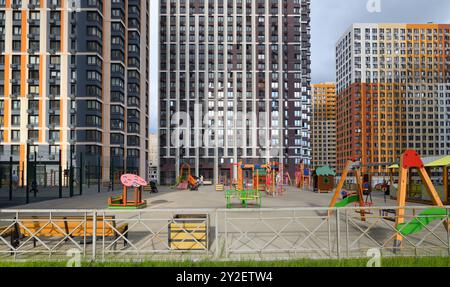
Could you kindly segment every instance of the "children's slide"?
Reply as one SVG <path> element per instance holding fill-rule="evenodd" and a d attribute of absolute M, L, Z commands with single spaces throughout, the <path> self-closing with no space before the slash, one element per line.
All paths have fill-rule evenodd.
<path fill-rule="evenodd" d="M 177 187 L 178 190 L 186 190 L 188 189 L 188 185 L 189 185 L 188 181 L 184 181 L 180 183 Z"/>
<path fill-rule="evenodd" d="M 198 183 L 196 179 L 191 175 L 188 177 L 188 183 L 192 186 L 194 187 L 198 185 Z"/>
<path fill-rule="evenodd" d="M 430 208 L 425 210 L 421 213 L 415 218 L 407 223 L 399 224 L 396 229 L 404 236 L 415 234 L 420 232 L 428 225 L 435 221 L 441 221 L 445 219 L 448 215 L 446 208 Z"/>
<path fill-rule="evenodd" d="M 336 203 L 335 207 L 340 208 L 344 207 L 352 203 L 358 202 L 359 200 L 359 196 L 357 195 L 352 195 L 347 197 L 341 201 L 337 203 Z"/>

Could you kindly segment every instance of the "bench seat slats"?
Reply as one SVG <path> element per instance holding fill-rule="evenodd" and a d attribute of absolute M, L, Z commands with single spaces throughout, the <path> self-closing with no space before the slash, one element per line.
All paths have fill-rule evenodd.
<path fill-rule="evenodd" d="M 72 237 L 93 237 L 94 231 L 93 217 L 52 217 L 52 221 L 47 217 L 32 217 L 30 218 L 19 218 L 17 225 L 21 235 L 25 237 L 29 237 L 33 236 L 40 237 L 64 237 L 68 235 Z M 128 224 L 123 224 L 116 228 L 116 222 L 114 217 L 97 217 L 96 236 L 99 237 L 113 237 L 118 235 L 116 229 L 119 233 L 123 234 L 128 226 Z"/>

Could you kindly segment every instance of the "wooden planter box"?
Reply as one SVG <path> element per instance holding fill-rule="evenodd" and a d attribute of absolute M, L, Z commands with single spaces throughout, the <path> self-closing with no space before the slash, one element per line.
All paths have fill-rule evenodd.
<path fill-rule="evenodd" d="M 207 251 L 209 248 L 209 218 L 208 214 L 203 214 L 201 215 L 175 215 L 169 226 L 168 239 L 168 243 L 171 250 L 193 251 Z"/>

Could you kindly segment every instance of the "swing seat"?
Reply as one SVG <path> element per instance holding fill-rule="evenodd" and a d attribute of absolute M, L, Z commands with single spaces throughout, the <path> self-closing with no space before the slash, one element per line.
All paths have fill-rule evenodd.
<path fill-rule="evenodd" d="M 374 203 L 372 202 L 365 202 L 364 205 L 364 207 L 373 207 L 374 205 Z M 364 210 L 364 214 L 373 214 L 373 212 L 372 211 L 368 211 Z M 360 210 L 355 210 L 355 212 L 360 214 L 363 212 Z M 357 203 L 355 203 L 354 205 L 355 207 L 359 207 L 361 206 Z"/>

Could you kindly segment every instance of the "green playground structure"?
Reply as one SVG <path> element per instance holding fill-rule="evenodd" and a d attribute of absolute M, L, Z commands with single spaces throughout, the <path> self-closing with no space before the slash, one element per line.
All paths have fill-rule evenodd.
<path fill-rule="evenodd" d="M 248 208 L 248 205 L 249 201 L 255 201 L 255 203 L 256 207 L 260 208 L 261 206 L 261 192 L 257 190 L 244 190 L 240 191 L 236 190 L 227 190 L 225 193 L 227 203 L 226 207 L 229 208 L 227 209 L 232 208 L 232 200 L 235 198 L 239 199 L 240 203 L 243 208 Z"/>
<path fill-rule="evenodd" d="M 425 210 L 421 213 L 414 219 L 407 223 L 399 224 L 396 229 L 404 236 L 415 234 L 420 232 L 428 225 L 435 221 L 442 221 L 446 219 L 449 215 L 445 208 L 430 208 Z"/>
<path fill-rule="evenodd" d="M 340 208 L 344 207 L 352 203 L 359 202 L 359 196 L 357 195 L 352 195 L 347 197 L 341 201 L 336 203 L 335 207 Z"/>

